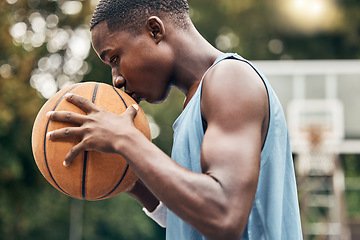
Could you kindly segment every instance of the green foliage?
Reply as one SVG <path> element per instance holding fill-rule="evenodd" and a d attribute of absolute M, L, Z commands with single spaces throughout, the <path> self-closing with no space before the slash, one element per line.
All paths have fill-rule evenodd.
<path fill-rule="evenodd" d="M 144 215 L 136 201 L 124 195 L 97 202 L 84 202 L 72 199 L 64 195 L 51 186 L 42 176 L 36 166 L 31 149 L 31 136 L 32 124 L 39 109 L 46 100 L 30 84 L 30 79 L 35 68 L 39 67 L 39 60 L 49 54 L 45 41 L 42 45 L 34 47 L 26 41 L 22 43 L 16 42 L 9 34 L 12 26 L 18 22 L 24 22 L 31 31 L 29 19 L 30 15 L 38 12 L 45 18 L 51 14 L 56 14 L 59 18 L 58 30 L 74 28 L 88 20 L 87 16 L 90 14 L 89 1 L 84 2 L 82 12 L 74 16 L 67 16 L 61 13 L 58 6 L 62 1 L 19 1 L 12 5 L 4 1 L 0 1 L 0 44 L 0 145 L 0 239 L 12 240 L 23 239 L 27 240 L 38 239 L 68 239 L 70 234 L 70 217 L 76 210 L 71 207 L 74 200 L 82 203 L 84 209 L 83 214 L 78 218 L 82 220 L 82 228 L 81 239 L 155 239 L 164 238 L 164 231 Z M 87 60 L 90 66 L 97 66 L 87 75 L 87 79 L 111 83 L 111 74 L 108 68 L 101 62 L 92 50 Z M 65 51 L 60 49 L 57 54 L 64 55 Z"/>
<path fill-rule="evenodd" d="M 345 195 L 347 206 L 347 215 L 351 220 L 354 219 L 360 220 L 360 211 L 359 207 L 360 197 L 359 190 L 360 192 L 360 155 L 343 155 L 342 160 L 343 166 L 346 177 L 345 185 L 347 190 Z"/>
<path fill-rule="evenodd" d="M 125 195 L 120 195 L 113 198 L 96 202 L 85 202 L 84 207 L 84 223 L 83 238 L 87 240 L 127 239 L 142 239 L 146 240 L 155 239 L 164 239 L 164 230 L 161 228 L 143 213 L 138 203 L 134 202 L 134 200 Z M 98 210 L 102 208 L 102 212 Z"/>

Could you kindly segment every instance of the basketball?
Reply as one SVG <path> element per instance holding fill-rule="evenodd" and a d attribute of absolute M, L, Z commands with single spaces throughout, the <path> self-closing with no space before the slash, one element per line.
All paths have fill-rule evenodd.
<path fill-rule="evenodd" d="M 47 111 L 69 111 L 77 113 L 86 114 L 82 110 L 67 101 L 63 96 L 67 93 L 73 93 L 84 97 L 88 99 L 98 106 L 119 115 L 124 112 L 128 106 L 136 103 L 131 97 L 124 92 L 109 85 L 103 83 L 88 82 L 71 85 L 61 90 L 51 97 L 42 107 L 38 113 L 33 125 L 32 136 L 32 147 L 34 158 L 38 168 L 47 181 L 54 187 L 61 192 L 71 197 L 86 200 L 99 200 L 112 197 L 122 192 L 132 186 L 138 178 L 129 166 L 125 159 L 120 154 L 108 154 L 92 151 L 88 151 L 84 152 L 75 158 L 70 166 L 64 168 L 63 163 L 66 155 L 74 145 L 80 142 L 80 139 L 76 139 L 72 138 L 52 141 L 46 137 L 47 132 L 66 127 L 70 127 L 72 124 L 53 121 L 50 121 L 46 116 Z M 143 111 L 140 107 L 134 120 L 135 127 L 151 140 L 149 124 Z"/>

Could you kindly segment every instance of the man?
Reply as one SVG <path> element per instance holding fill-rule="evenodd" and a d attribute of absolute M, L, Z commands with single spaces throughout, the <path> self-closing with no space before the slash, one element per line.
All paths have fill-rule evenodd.
<path fill-rule="evenodd" d="M 93 47 L 103 61 L 111 67 L 114 87 L 124 87 L 126 92 L 138 102 L 145 100 L 154 104 L 165 100 L 171 85 L 179 88 L 186 96 L 183 112 L 174 124 L 174 143 L 171 158 L 150 142 L 134 127 L 133 120 L 138 109 L 137 105 L 130 107 L 121 115 L 111 114 L 79 96 L 71 94 L 66 96 L 67 100 L 86 111 L 87 116 L 66 112 L 48 112 L 50 120 L 77 123 L 80 127 L 56 130 L 48 134 L 50 139 L 79 137 L 83 140 L 66 155 L 65 167 L 82 151 L 93 150 L 111 153 L 122 154 L 140 179 L 128 193 L 136 199 L 146 208 L 147 213 L 162 225 L 166 225 L 167 239 L 228 239 L 301 239 L 302 237 L 293 164 L 284 115 L 280 103 L 268 82 L 250 62 L 235 54 L 223 54 L 208 43 L 197 31 L 189 19 L 187 0 L 102 0 L 95 10 L 91 24 Z"/>

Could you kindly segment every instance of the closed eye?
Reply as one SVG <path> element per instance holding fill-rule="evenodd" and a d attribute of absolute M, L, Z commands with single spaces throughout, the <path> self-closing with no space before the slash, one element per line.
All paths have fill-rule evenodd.
<path fill-rule="evenodd" d="M 116 64 L 118 60 L 118 56 L 113 56 L 109 59 L 109 63 L 112 64 Z"/>

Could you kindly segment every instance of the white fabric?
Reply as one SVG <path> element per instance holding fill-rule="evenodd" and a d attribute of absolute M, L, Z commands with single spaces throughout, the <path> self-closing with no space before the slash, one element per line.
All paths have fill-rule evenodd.
<path fill-rule="evenodd" d="M 153 212 L 150 212 L 145 208 L 142 209 L 148 217 L 152 218 L 155 222 L 159 224 L 161 227 L 166 228 L 167 216 L 167 208 L 161 201 L 160 203 Z"/>

